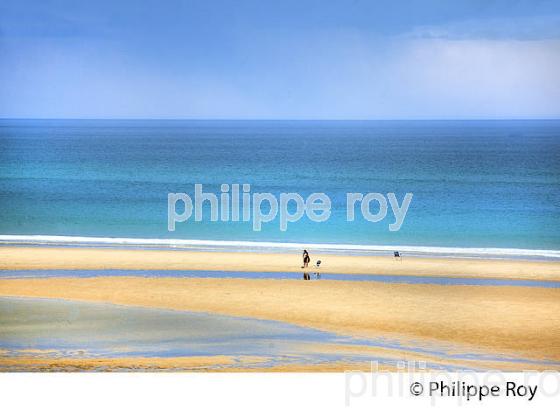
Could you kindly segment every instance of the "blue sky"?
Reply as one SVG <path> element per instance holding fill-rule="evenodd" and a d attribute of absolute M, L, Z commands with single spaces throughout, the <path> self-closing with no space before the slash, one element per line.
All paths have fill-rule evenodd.
<path fill-rule="evenodd" d="M 560 118 L 560 1 L 426 0 L 422 1 L 312 0 L 162 1 L 0 0 L 0 117 L 49 118 L 229 118 L 290 119 Z"/>

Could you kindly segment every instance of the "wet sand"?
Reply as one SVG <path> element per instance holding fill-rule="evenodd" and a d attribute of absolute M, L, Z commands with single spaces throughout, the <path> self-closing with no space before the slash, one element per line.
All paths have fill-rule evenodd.
<path fill-rule="evenodd" d="M 87 269 L 190 270 L 272 272 L 301 272 L 301 256 L 291 254 L 276 254 L 237 252 L 207 252 L 78 248 L 12 247 L 0 247 L 0 269 L 22 270 L 41 269 Z M 424 258 L 404 256 L 401 261 L 387 256 L 353 256 L 311 253 L 313 265 L 319 258 L 322 262 L 321 272 L 334 273 L 453 277 L 560 281 L 560 262 L 551 261 L 499 260 L 441 258 Z"/>
<path fill-rule="evenodd" d="M 0 366 L 16 371 L 34 372 L 101 371 L 105 372 L 118 371 L 144 371 L 151 372 L 166 371 L 211 372 L 306 372 L 343 372 L 348 370 L 369 372 L 372 365 L 368 362 L 356 363 L 334 362 L 319 364 L 287 364 L 270 367 L 259 367 L 260 359 L 244 358 L 225 356 L 184 357 L 168 358 L 161 358 L 157 357 L 147 358 L 80 358 L 41 358 L 21 356 L 9 358 L 0 358 Z M 378 366 L 376 371 L 396 371 L 395 366 Z"/>
<path fill-rule="evenodd" d="M 560 369 L 560 362 L 533 360 L 473 350 L 463 352 L 456 346 L 444 343 L 423 343 L 417 340 L 409 345 L 401 344 L 402 340 L 381 338 L 358 338 L 291 325 L 280 322 L 174 310 L 123 306 L 105 303 L 79 302 L 57 299 L 35 298 L 0 298 L 0 371 L 248 371 L 318 371 L 322 372 L 351 370 L 396 371 L 409 369 L 412 362 L 414 370 L 444 370 L 449 371 L 472 370 L 497 370 L 508 371 Z"/>
<path fill-rule="evenodd" d="M 130 276 L 106 276 L 90 278 L 59 277 L 36 279 L 0 279 L 0 296 L 47 298 L 227 315 L 236 317 L 271 320 L 353 337 L 397 339 L 403 346 L 444 345 L 460 354 L 456 359 L 427 357 L 435 364 L 508 370 L 535 369 L 556 369 L 560 360 L 560 287 L 442 285 L 322 280 L 318 281 L 216 278 L 150 278 Z M 208 252 L 77 248 L 15 247 L 0 247 L 0 270 L 170 270 L 268 272 L 302 272 L 300 255 L 233 252 Z M 312 263 L 321 258 L 321 273 L 392 275 L 426 277 L 560 281 L 560 262 L 544 261 L 421 258 L 403 257 L 402 262 L 386 256 L 350 256 L 312 253 Z M 227 353 L 184 358 L 115 357 L 91 358 L 38 356 L 24 353 L 17 358 L 2 357 L 6 367 L 26 363 L 27 369 L 54 370 L 66 368 L 80 370 L 205 370 L 250 371 L 263 357 L 232 356 Z M 313 347 L 313 352 L 345 352 L 350 355 L 381 354 L 401 360 L 422 360 L 423 354 L 404 349 L 365 348 L 323 344 Z M 351 369 L 368 370 L 368 359 L 363 361 L 318 363 L 279 363 L 266 369 L 280 371 L 337 371 Z M 496 355 L 535 360 L 543 363 L 499 362 Z M 471 361 L 464 353 L 489 354 L 495 359 Z"/>
<path fill-rule="evenodd" d="M 6 279 L 0 280 L 0 296 L 14 296 L 52 298 L 80 301 L 107 302 L 121 305 L 163 308 L 186 311 L 215 313 L 233 316 L 273 320 L 346 335 L 374 338 L 383 337 L 401 340 L 403 344 L 424 343 L 446 343 L 459 352 L 489 352 L 539 360 L 560 361 L 560 288 L 497 286 L 464 286 L 391 284 L 372 282 L 223 279 L 110 277 L 88 278 Z"/>

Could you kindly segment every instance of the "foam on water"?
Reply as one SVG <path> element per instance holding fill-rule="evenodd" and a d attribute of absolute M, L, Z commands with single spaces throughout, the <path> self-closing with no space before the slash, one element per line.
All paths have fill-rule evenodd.
<path fill-rule="evenodd" d="M 9 245 L 15 244 L 55 246 L 59 245 L 78 246 L 141 247 L 150 247 L 192 250 L 234 251 L 277 252 L 285 252 L 300 251 L 305 248 L 317 252 L 348 254 L 391 254 L 396 250 L 407 253 L 411 256 L 435 256 L 458 257 L 544 259 L 560 259 L 560 251 L 556 250 L 501 248 L 473 248 L 416 246 L 393 246 L 309 243 L 292 243 L 245 241 L 198 240 L 192 239 L 124 238 L 94 237 L 35 235 L 0 235 L 0 244 Z"/>

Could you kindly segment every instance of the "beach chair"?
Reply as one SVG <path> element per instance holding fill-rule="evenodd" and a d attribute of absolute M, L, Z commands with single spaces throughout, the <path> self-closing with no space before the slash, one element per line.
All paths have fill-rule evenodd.
<path fill-rule="evenodd" d="M 394 257 L 396 261 L 397 259 L 401 261 L 402 261 L 402 259 L 399 251 L 394 251 Z"/>

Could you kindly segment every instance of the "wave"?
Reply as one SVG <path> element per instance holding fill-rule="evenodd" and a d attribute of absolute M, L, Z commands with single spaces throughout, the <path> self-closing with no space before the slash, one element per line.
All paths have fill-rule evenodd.
<path fill-rule="evenodd" d="M 131 247 L 161 248 L 193 250 L 232 251 L 254 251 L 283 252 L 300 251 L 305 248 L 312 252 L 319 252 L 341 254 L 367 254 L 392 255 L 394 251 L 411 256 L 436 256 L 482 258 L 511 258 L 534 259 L 560 259 L 560 250 L 548 250 L 505 248 L 450 247 L 379 245 L 335 244 L 243 241 L 180 239 L 90 237 L 70 236 L 35 235 L 0 235 L 0 244 L 9 245 L 25 244 L 29 245 L 68 246 Z"/>

